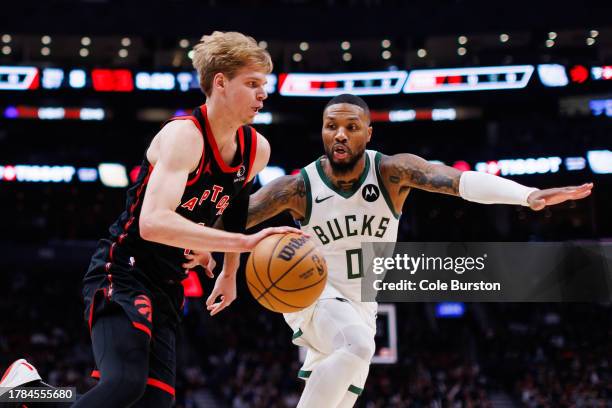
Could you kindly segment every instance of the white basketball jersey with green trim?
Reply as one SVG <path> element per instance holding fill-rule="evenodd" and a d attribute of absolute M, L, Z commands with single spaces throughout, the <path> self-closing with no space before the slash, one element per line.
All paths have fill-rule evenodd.
<path fill-rule="evenodd" d="M 400 214 L 395 214 L 389 195 L 384 186 L 379 169 L 381 154 L 375 151 L 366 150 L 365 168 L 354 189 L 350 192 L 338 190 L 326 176 L 319 159 L 302 169 L 301 173 L 305 183 L 307 195 L 307 210 L 301 228 L 312 236 L 325 258 L 328 266 L 328 282 L 348 299 L 359 302 L 361 298 L 361 279 L 363 275 L 361 268 L 361 242 L 396 242 Z"/>

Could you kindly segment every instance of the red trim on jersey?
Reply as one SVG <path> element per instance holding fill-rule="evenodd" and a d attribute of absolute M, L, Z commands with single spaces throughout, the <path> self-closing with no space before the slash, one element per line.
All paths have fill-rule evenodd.
<path fill-rule="evenodd" d="M 196 173 L 192 179 L 187 181 L 186 186 L 190 186 L 194 184 L 199 178 L 201 176 L 203 167 L 205 160 L 205 147 L 206 145 L 203 139 L 203 145 L 201 157 L 200 159 L 200 163 L 197 170 L 196 169 Z"/>
<path fill-rule="evenodd" d="M 175 397 L 175 391 L 174 387 L 173 387 L 168 384 L 156 379 L 151 378 L 147 378 L 147 385 L 149 385 L 160 389 L 170 394 L 174 397 Z"/>
<path fill-rule="evenodd" d="M 111 245 L 109 252 L 109 259 L 112 263 L 113 259 L 113 256 L 114 250 L 117 244 L 116 242 L 113 242 Z"/>
<path fill-rule="evenodd" d="M 129 228 L 132 224 L 134 222 L 135 218 L 133 214 L 140 200 L 140 197 L 144 188 L 147 184 L 151 175 L 153 169 L 153 165 L 149 165 L 148 172 L 143 182 L 137 190 L 136 195 L 134 202 L 130 207 L 130 217 L 124 226 L 124 232 L 126 235 Z"/>
<path fill-rule="evenodd" d="M 207 115 L 207 105 L 201 105 L 200 109 L 205 121 L 206 132 L 206 137 L 213 152 L 213 155 L 220 169 L 225 173 L 233 173 L 238 171 L 242 163 L 235 167 L 231 167 L 225 163 L 221 156 L 213 134 L 211 129 Z M 239 137 L 240 147 L 241 151 L 244 152 L 244 142 L 243 137 Z M 242 133 L 242 126 L 239 130 L 239 135 L 243 134 Z"/>
<path fill-rule="evenodd" d="M 240 146 L 241 152 L 242 164 L 244 164 L 244 149 L 245 145 L 244 140 L 244 132 L 242 127 L 240 127 L 239 130 Z"/>
<path fill-rule="evenodd" d="M 99 291 L 103 291 L 105 298 L 107 295 L 107 289 L 105 288 L 100 288 L 95 291 L 91 302 L 90 307 L 88 321 L 89 331 L 91 335 L 93 319 L 93 315 L 96 304 L 97 295 Z"/>
<path fill-rule="evenodd" d="M 257 147 L 257 133 L 254 128 L 250 127 L 249 128 L 251 131 L 251 148 L 249 160 L 249 170 L 247 176 L 243 185 L 245 185 L 249 182 L 250 176 L 253 170 L 253 167 L 256 155 Z"/>
<path fill-rule="evenodd" d="M 240 127 L 238 131 L 239 136 L 239 140 L 241 155 L 242 163 L 240 164 L 244 164 L 244 132 L 243 127 Z"/>
<path fill-rule="evenodd" d="M 132 322 L 132 324 L 135 328 L 144 332 L 150 337 L 151 337 L 151 331 L 148 327 L 143 324 L 136 322 Z"/>
<path fill-rule="evenodd" d="M 150 378 L 147 378 L 147 385 L 149 385 L 160 389 L 171 394 L 174 398 L 175 396 L 175 388 L 164 382 L 156 379 Z M 90 376 L 93 378 L 100 379 L 101 375 L 99 370 L 92 370 L 92 372 Z"/>

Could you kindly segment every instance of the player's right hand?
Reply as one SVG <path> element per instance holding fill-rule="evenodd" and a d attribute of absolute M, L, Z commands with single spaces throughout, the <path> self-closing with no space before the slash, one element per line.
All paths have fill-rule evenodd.
<path fill-rule="evenodd" d="M 271 235 L 278 234 L 296 233 L 297 234 L 303 235 L 309 238 L 310 236 L 303 231 L 299 229 L 293 227 L 285 226 L 279 227 L 272 227 L 266 228 L 262 230 L 257 233 L 248 236 L 247 247 L 249 251 L 253 250 L 256 245 L 263 239 Z"/>

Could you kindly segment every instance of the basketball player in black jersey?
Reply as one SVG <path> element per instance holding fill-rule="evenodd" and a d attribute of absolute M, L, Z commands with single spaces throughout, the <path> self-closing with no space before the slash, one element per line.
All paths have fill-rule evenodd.
<path fill-rule="evenodd" d="M 97 369 L 91 374 L 100 379 L 99 383 L 76 402 L 75 407 L 170 407 L 175 396 L 175 339 L 184 299 L 182 281 L 186 276 L 185 268 L 200 264 L 210 267 L 210 252 L 225 252 L 224 264 L 207 305 L 213 315 L 230 304 L 235 298 L 235 278 L 240 252 L 250 251 L 263 238 L 273 233 L 300 232 L 290 227 L 270 228 L 253 235 L 244 235 L 250 186 L 254 176 L 267 165 L 271 149 L 266 139 L 246 124 L 251 123 L 267 96 L 264 86 L 273 66 L 269 54 L 257 45 L 254 39 L 235 32 L 213 32 L 194 47 L 194 66 L 199 73 L 201 86 L 207 97 L 206 104 L 193 110 L 193 115 L 171 118 L 153 139 L 146 153 L 136 183 L 127 191 L 127 208 L 110 228 L 110 237 L 100 240 L 84 279 L 85 316 L 89 326 Z M 20 372 L 29 380 L 41 380 L 22 359 L 9 368 L 0 386 L 20 386 Z M 221 216 L 227 232 L 210 228 Z"/>

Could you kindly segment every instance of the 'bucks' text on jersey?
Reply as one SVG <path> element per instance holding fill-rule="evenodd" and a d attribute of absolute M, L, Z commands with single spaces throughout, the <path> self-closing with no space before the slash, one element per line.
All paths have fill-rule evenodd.
<path fill-rule="evenodd" d="M 328 267 L 328 283 L 337 289 L 343 296 L 355 301 L 360 301 L 361 293 L 361 279 L 363 275 L 361 268 L 361 242 L 396 242 L 399 220 L 399 215 L 394 212 L 391 200 L 384 186 L 379 169 L 381 154 L 367 149 L 365 153 L 365 168 L 352 191 L 342 191 L 336 188 L 324 173 L 320 159 L 310 164 L 301 170 L 307 193 L 307 207 L 305 217 L 301 224 L 303 230 L 313 236 L 326 260 Z"/>

